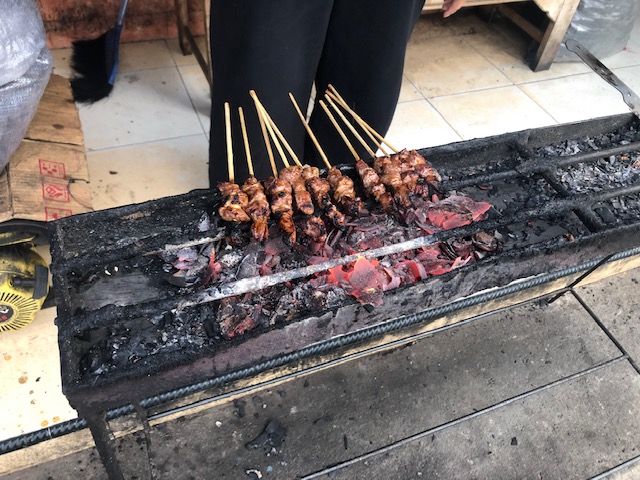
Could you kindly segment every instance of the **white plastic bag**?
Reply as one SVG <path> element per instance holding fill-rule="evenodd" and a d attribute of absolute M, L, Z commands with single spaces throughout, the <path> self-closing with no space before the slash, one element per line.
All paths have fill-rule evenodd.
<path fill-rule="evenodd" d="M 44 26 L 35 0 L 0 0 L 0 172 L 4 169 L 10 158 L 21 142 L 35 113 L 53 68 L 53 58 L 47 46 Z"/>
<path fill-rule="evenodd" d="M 593 55 L 602 60 L 623 50 L 626 46 L 635 22 L 640 14 L 640 0 L 581 0 L 577 10 L 565 35 L 564 39 L 574 39 L 588 49 Z M 581 61 L 578 56 L 567 50 L 563 44 L 557 56 L 555 61 Z"/>

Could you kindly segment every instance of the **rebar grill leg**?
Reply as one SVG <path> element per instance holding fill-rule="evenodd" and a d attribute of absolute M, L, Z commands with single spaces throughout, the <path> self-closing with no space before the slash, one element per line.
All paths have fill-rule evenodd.
<path fill-rule="evenodd" d="M 86 419 L 89 428 L 91 432 L 100 457 L 110 480 L 124 480 L 124 476 L 117 458 L 115 446 L 115 440 L 107 421 L 105 412 L 77 412 Z"/>

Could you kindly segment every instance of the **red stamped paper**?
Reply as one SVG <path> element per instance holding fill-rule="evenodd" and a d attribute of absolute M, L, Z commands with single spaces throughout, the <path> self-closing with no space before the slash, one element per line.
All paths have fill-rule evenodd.
<path fill-rule="evenodd" d="M 39 163 L 40 175 L 43 176 L 53 177 L 60 178 L 65 178 L 65 167 L 64 163 L 47 160 L 43 159 L 39 159 Z"/>
<path fill-rule="evenodd" d="M 63 184 L 53 182 L 43 179 L 42 184 L 42 195 L 43 199 L 51 201 L 68 203 L 70 200 L 70 195 L 67 183 Z"/>
<path fill-rule="evenodd" d="M 45 206 L 46 221 L 55 220 L 72 215 L 73 213 L 71 210 L 46 207 Z"/>

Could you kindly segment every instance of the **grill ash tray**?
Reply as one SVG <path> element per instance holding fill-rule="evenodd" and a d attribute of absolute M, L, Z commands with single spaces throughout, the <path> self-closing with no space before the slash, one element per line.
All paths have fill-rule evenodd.
<path fill-rule="evenodd" d="M 485 220 L 430 235 L 424 245 L 438 244 L 449 253 L 456 268 L 420 275 L 416 282 L 385 291 L 375 308 L 365 299 L 316 288 L 313 276 L 234 296 L 232 301 L 218 299 L 225 296 L 225 283 L 215 286 L 216 298 L 207 287 L 189 285 L 189 275 L 175 277 L 164 252 L 175 250 L 176 245 L 225 246 L 215 259 L 231 258 L 233 240 L 220 241 L 222 229 L 227 237 L 244 233 L 230 231 L 216 213 L 221 199 L 216 191 L 196 191 L 183 195 L 65 218 L 50 223 L 53 285 L 58 304 L 58 325 L 63 389 L 71 405 L 107 409 L 232 372 L 404 316 L 449 303 L 453 300 L 524 278 L 586 263 L 637 246 L 640 226 L 640 137 L 637 118 L 629 114 L 571 124 L 525 131 L 420 150 L 442 175 L 445 195 L 461 194 L 492 205 Z M 477 249 L 469 262 L 454 263 L 455 255 L 487 238 L 496 242 L 487 254 Z M 237 273 L 243 268 L 254 271 L 260 261 L 249 249 L 240 249 L 242 257 L 232 266 Z M 252 314 L 253 324 L 233 323 L 239 307 L 260 312 L 260 318 Z M 284 268 L 296 269 L 306 265 L 299 254 L 283 255 Z M 389 224 L 389 237 L 408 233 L 396 224 Z M 343 166 L 342 173 L 357 177 L 351 166 Z M 290 310 L 279 312 L 282 305 L 291 306 Z"/>

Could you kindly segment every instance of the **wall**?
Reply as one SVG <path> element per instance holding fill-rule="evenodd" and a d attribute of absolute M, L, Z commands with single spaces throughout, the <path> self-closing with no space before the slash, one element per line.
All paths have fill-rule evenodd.
<path fill-rule="evenodd" d="M 74 40 L 92 39 L 99 36 L 115 24 L 121 0 L 37 0 L 47 32 L 47 39 L 50 48 L 69 47 Z M 174 0 L 130 0 L 128 7 L 121 39 L 124 42 L 177 37 Z M 203 18 L 203 2 L 209 0 L 188 0 L 192 32 L 197 35 L 204 33 Z"/>

